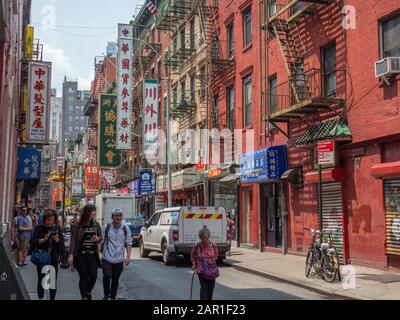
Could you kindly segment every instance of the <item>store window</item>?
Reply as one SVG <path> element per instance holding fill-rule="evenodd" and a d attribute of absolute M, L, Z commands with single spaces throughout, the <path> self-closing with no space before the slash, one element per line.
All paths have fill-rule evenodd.
<path fill-rule="evenodd" d="M 386 250 L 387 254 L 396 255 L 400 255 L 400 179 L 398 180 L 385 180 L 384 185 L 385 200 L 386 222 Z"/>

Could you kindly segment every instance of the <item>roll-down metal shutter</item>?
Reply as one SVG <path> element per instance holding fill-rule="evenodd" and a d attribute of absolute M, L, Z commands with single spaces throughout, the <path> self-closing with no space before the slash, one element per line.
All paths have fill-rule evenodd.
<path fill-rule="evenodd" d="M 322 204 L 323 208 L 322 213 L 322 220 L 323 230 L 329 230 L 333 231 L 333 238 L 334 244 L 338 252 L 340 262 L 344 265 L 344 254 L 343 250 L 344 242 L 343 231 L 344 233 L 343 224 L 343 217 L 342 194 L 342 187 L 340 181 L 339 183 L 335 182 L 336 183 L 324 183 L 322 186 Z"/>
<path fill-rule="evenodd" d="M 385 189 L 385 200 L 386 222 L 386 254 L 400 255 L 400 180 L 386 180 L 384 185 Z"/>

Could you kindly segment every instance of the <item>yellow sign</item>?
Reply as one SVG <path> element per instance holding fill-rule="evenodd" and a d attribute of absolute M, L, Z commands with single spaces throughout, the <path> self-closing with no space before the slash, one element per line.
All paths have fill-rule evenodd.
<path fill-rule="evenodd" d="M 65 198 L 65 205 L 67 206 L 71 206 L 71 202 L 70 198 Z"/>
<path fill-rule="evenodd" d="M 29 26 L 27 27 L 26 28 L 26 42 L 25 46 L 26 56 L 26 60 L 32 60 L 33 55 L 34 37 L 34 27 L 30 26 Z"/>

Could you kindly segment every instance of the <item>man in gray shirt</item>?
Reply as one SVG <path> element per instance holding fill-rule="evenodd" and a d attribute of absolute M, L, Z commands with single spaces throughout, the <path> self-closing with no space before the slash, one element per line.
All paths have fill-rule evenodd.
<path fill-rule="evenodd" d="M 102 258 L 103 278 L 104 300 L 115 300 L 118 288 L 119 278 L 125 266 L 129 266 L 132 246 L 132 238 L 130 230 L 128 227 L 122 224 L 123 211 L 117 208 L 112 210 L 112 222 L 103 228 L 102 247 Z"/>
<path fill-rule="evenodd" d="M 19 246 L 18 251 L 18 266 L 27 266 L 26 260 L 29 247 L 29 243 L 31 235 L 33 228 L 32 218 L 28 214 L 28 210 L 25 206 L 21 210 L 21 214 L 17 217 L 16 221 L 18 233 Z"/>

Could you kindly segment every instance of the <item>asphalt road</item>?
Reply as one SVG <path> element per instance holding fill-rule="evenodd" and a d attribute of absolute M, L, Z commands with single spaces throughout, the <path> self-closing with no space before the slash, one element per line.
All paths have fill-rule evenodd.
<path fill-rule="evenodd" d="M 192 275 L 190 264 L 182 258 L 177 260 L 177 266 L 164 266 L 160 254 L 152 253 L 149 258 L 143 259 L 139 257 L 138 249 L 134 248 L 132 263 L 124 272 L 121 278 L 119 294 L 124 297 L 130 300 L 189 300 Z M 226 266 L 220 266 L 220 276 L 217 280 L 214 295 L 214 300 L 283 300 L 306 299 L 320 300 L 330 298 L 292 285 L 274 281 L 258 276 L 238 271 Z M 193 300 L 199 300 L 199 281 L 195 276 L 193 291 Z"/>

